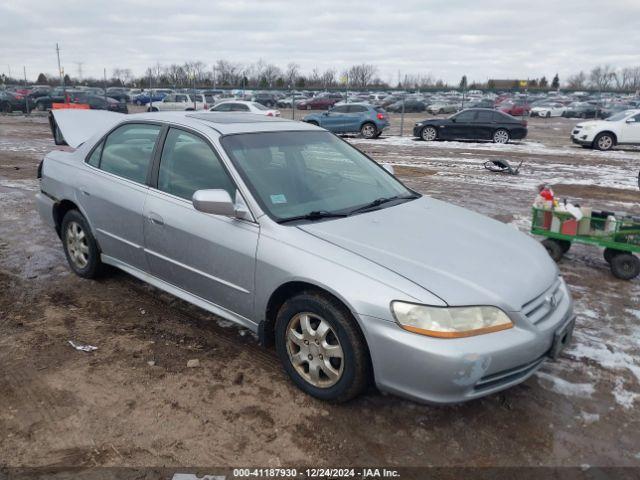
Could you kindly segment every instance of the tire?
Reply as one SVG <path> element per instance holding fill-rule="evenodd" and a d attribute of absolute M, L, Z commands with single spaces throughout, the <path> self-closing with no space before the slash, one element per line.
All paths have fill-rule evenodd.
<path fill-rule="evenodd" d="M 593 148 L 603 151 L 607 151 L 612 149 L 615 144 L 615 139 L 612 134 L 604 132 L 596 136 L 593 143 Z"/>
<path fill-rule="evenodd" d="M 445 110 L 441 108 L 440 110 L 439 108 L 438 114 L 442 114 L 446 113 L 443 111 Z"/>
<path fill-rule="evenodd" d="M 584 119 L 588 118 L 587 117 L 587 114 L 585 113 L 581 113 L 579 116 L 579 118 Z"/>
<path fill-rule="evenodd" d="M 549 118 L 551 117 L 551 114 L 549 110 L 546 114 L 547 115 L 544 117 Z"/>
<path fill-rule="evenodd" d="M 39 111 L 45 111 L 46 109 L 45 105 L 42 103 L 40 102 L 36 104 L 36 109 Z"/>
<path fill-rule="evenodd" d="M 623 280 L 630 280 L 636 277 L 640 274 L 640 259 L 634 255 L 629 253 L 621 253 L 612 257 L 610 265 L 612 274 L 616 277 Z"/>
<path fill-rule="evenodd" d="M 0 106 L 0 111 L 3 113 L 10 113 L 12 112 L 12 108 L 10 104 L 9 103 L 5 103 Z"/>
<path fill-rule="evenodd" d="M 100 251 L 84 216 L 77 210 L 69 210 L 65 215 L 62 221 L 61 228 L 61 237 L 64 252 L 70 267 L 74 273 L 83 278 L 89 279 L 98 277 L 104 271 L 104 266 L 100 259 Z"/>
<path fill-rule="evenodd" d="M 564 255 L 565 254 L 570 250 L 572 244 L 570 241 L 564 240 L 556 240 L 561 247 Z"/>
<path fill-rule="evenodd" d="M 311 110 L 313 108 L 309 105 L 307 105 L 306 108 L 307 110 Z"/>
<path fill-rule="evenodd" d="M 603 255 L 606 262 L 610 264 L 614 256 L 624 253 L 622 251 L 609 248 L 605 248 Z"/>
<path fill-rule="evenodd" d="M 565 252 L 564 252 L 562 244 L 558 241 L 554 239 L 546 239 L 541 242 L 547 251 L 550 257 L 556 262 L 560 261 L 563 256 Z"/>
<path fill-rule="evenodd" d="M 369 122 L 367 122 L 362 125 L 360 129 L 360 133 L 363 138 L 370 139 L 375 138 L 378 131 L 377 127 L 373 123 Z"/>
<path fill-rule="evenodd" d="M 510 139 L 510 135 L 508 131 L 505 129 L 499 129 L 494 132 L 492 139 L 493 143 L 506 144 L 508 143 Z"/>
<path fill-rule="evenodd" d="M 305 291 L 286 301 L 278 312 L 275 328 L 275 337 L 276 349 L 285 370 L 293 381 L 302 391 L 319 399 L 332 402 L 345 402 L 362 393 L 369 383 L 370 362 L 366 343 L 354 319 L 348 309 L 334 298 L 319 292 Z M 325 335 L 315 343 L 320 329 L 325 330 Z M 329 347 L 336 356 L 329 356 L 328 351 L 323 345 Z M 293 358 L 299 359 L 294 364 Z"/>
<path fill-rule="evenodd" d="M 135 103 L 137 106 L 142 106 L 142 102 L 140 100 L 136 100 Z"/>
<path fill-rule="evenodd" d="M 427 141 L 433 141 L 437 139 L 437 131 L 435 127 L 431 126 L 427 126 L 423 128 L 421 132 L 421 136 L 422 140 Z"/>

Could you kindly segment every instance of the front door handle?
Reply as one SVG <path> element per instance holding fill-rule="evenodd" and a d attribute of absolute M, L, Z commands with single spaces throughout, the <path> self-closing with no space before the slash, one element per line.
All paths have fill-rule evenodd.
<path fill-rule="evenodd" d="M 163 225 L 164 221 L 162 217 L 156 213 L 154 212 L 150 212 L 148 216 L 148 219 L 153 223 L 157 225 Z"/>

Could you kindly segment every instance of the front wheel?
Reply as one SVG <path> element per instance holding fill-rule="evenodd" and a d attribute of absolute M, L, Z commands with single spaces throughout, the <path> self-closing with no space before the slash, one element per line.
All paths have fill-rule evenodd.
<path fill-rule="evenodd" d="M 613 148 L 615 141 L 612 135 L 608 133 L 601 133 L 595 138 L 593 146 L 597 149 L 603 151 L 607 151 Z"/>
<path fill-rule="evenodd" d="M 425 141 L 432 141 L 436 139 L 437 137 L 437 132 L 435 128 L 431 126 L 427 126 L 422 129 L 421 134 L 421 138 Z"/>
<path fill-rule="evenodd" d="M 40 102 L 36 104 L 36 109 L 39 111 L 45 111 L 45 109 L 46 109 L 44 104 Z"/>
<path fill-rule="evenodd" d="M 363 336 L 350 312 L 338 300 L 318 292 L 310 291 L 298 294 L 284 303 L 277 315 L 275 330 L 276 350 L 286 371 L 296 385 L 306 393 L 322 400 L 337 402 L 342 402 L 352 399 L 364 391 L 369 381 L 369 356 Z"/>
<path fill-rule="evenodd" d="M 83 215 L 77 210 L 70 210 L 64 217 L 61 226 L 61 237 L 66 258 L 72 270 L 79 276 L 85 278 L 95 278 L 102 272 L 103 268 L 98 247 L 87 222 Z"/>
<path fill-rule="evenodd" d="M 374 124 L 370 123 L 366 123 L 362 125 L 360 129 L 360 133 L 363 138 L 370 139 L 375 138 L 378 132 L 377 128 Z"/>
<path fill-rule="evenodd" d="M 494 143 L 503 144 L 505 144 L 509 142 L 510 138 L 509 132 L 507 130 L 503 129 L 499 129 L 494 132 L 493 138 L 492 138 Z"/>

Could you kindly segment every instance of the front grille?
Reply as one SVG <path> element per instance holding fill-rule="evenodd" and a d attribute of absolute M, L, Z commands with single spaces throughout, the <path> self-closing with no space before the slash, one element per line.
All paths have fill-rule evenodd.
<path fill-rule="evenodd" d="M 527 376 L 533 371 L 547 358 L 548 354 L 546 353 L 529 363 L 482 377 L 474 387 L 475 392 L 485 390 L 516 381 Z"/>
<path fill-rule="evenodd" d="M 555 310 L 562 300 L 564 295 L 561 286 L 561 280 L 557 279 L 555 283 L 548 289 L 540 295 L 522 306 L 522 311 L 526 318 L 534 324 L 541 322 L 548 318 Z"/>

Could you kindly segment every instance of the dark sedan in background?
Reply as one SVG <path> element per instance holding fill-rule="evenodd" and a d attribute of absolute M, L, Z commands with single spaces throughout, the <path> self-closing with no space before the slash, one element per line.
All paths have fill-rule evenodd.
<path fill-rule="evenodd" d="M 562 114 L 563 117 L 568 118 L 580 118 L 584 119 L 589 118 L 596 118 L 598 111 L 597 107 L 591 103 L 585 102 L 573 102 L 567 106 L 567 108 Z"/>
<path fill-rule="evenodd" d="M 25 95 L 20 94 L 15 92 L 4 91 L 0 91 L 0 112 L 5 113 L 10 113 L 14 111 L 21 111 L 27 114 L 27 107 L 26 102 Z"/>
<path fill-rule="evenodd" d="M 482 140 L 505 144 L 514 139 L 524 139 L 527 134 L 527 123 L 512 116 L 499 111 L 488 109 L 467 109 L 444 119 L 429 119 L 416 123 L 413 130 L 413 135 L 426 141 L 443 140 Z"/>

